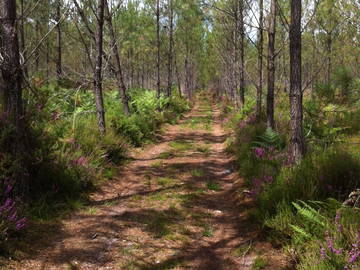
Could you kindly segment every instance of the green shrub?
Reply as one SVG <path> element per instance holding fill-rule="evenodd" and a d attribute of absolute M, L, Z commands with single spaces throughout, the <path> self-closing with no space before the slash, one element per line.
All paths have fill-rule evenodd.
<path fill-rule="evenodd" d="M 334 148 L 325 152 L 309 154 L 299 165 L 292 167 L 284 167 L 274 182 L 270 185 L 259 195 L 258 199 L 259 207 L 266 215 L 276 213 L 276 208 L 278 203 L 284 202 L 288 205 L 297 200 L 320 200 L 332 197 L 342 199 L 349 194 L 349 192 L 355 188 L 360 186 L 360 164 L 359 157 L 339 148 Z"/>
<path fill-rule="evenodd" d="M 129 117 L 124 114 L 118 91 L 104 91 L 104 100 L 106 111 L 107 130 L 105 137 L 99 134 L 95 112 L 94 96 L 92 90 L 76 89 L 65 89 L 63 84 L 50 84 L 40 87 L 38 99 L 31 99 L 26 110 L 32 113 L 27 120 L 29 125 L 29 143 L 32 150 L 32 159 L 29 173 L 31 179 L 30 192 L 32 199 L 30 207 L 32 208 L 31 213 L 38 218 L 54 217 L 57 211 L 69 207 L 80 198 L 99 184 L 102 179 L 111 177 L 114 166 L 125 158 L 128 144 L 139 146 L 148 140 L 154 137 L 156 131 L 162 123 L 176 120 L 180 114 L 188 109 L 188 103 L 183 99 L 177 96 L 157 99 L 154 91 L 142 89 L 129 89 L 131 98 L 130 108 L 132 113 Z M 7 128 L 0 128 L 0 175 L 10 175 L 12 170 L 19 170 L 14 159 L 6 154 L 2 145 L 8 145 L 9 135 L 12 131 Z"/>
<path fill-rule="evenodd" d="M 247 124 L 242 121 L 237 126 L 235 130 L 235 140 L 232 146 L 234 154 L 235 153 L 239 170 L 243 177 L 250 179 L 258 175 L 258 160 L 254 156 L 252 150 L 254 146 L 253 142 L 260 136 L 263 134 L 266 128 L 264 123 L 260 122 L 260 123 Z"/>

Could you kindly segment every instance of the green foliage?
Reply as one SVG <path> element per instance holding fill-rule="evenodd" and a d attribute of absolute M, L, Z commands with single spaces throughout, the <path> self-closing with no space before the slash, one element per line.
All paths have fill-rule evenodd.
<path fill-rule="evenodd" d="M 156 131 L 162 123 L 169 121 L 171 122 L 182 113 L 189 109 L 188 103 L 182 99 L 176 96 L 169 98 L 162 96 L 158 99 L 156 97 L 156 93 L 153 91 L 141 89 L 132 89 L 131 94 L 131 110 L 132 114 L 128 116 L 121 114 L 113 114 L 109 116 L 111 126 L 116 132 L 118 134 L 125 138 L 132 144 L 135 146 L 141 146 L 145 141 L 154 137 Z"/>
<path fill-rule="evenodd" d="M 274 214 L 276 211 L 276 207 L 279 202 L 284 202 L 288 204 L 297 200 L 318 200 L 325 199 L 329 197 L 333 197 L 341 199 L 348 195 L 351 190 L 360 185 L 360 165 L 359 157 L 353 153 L 353 155 L 341 149 L 336 148 L 320 153 L 314 153 L 308 156 L 298 165 L 294 167 L 284 167 L 274 182 L 260 194 L 258 201 L 260 209 L 268 214 Z"/>
<path fill-rule="evenodd" d="M 207 189 L 211 190 L 216 191 L 220 190 L 220 186 L 217 182 L 213 181 L 207 181 L 206 184 Z"/>
<path fill-rule="evenodd" d="M 250 179 L 258 175 L 259 172 L 258 167 L 258 160 L 254 158 L 252 150 L 254 145 L 253 144 L 254 141 L 265 132 L 266 128 L 264 123 L 261 122 L 252 124 L 242 124 L 244 120 L 235 126 L 235 141 L 231 145 L 231 151 L 235 153 L 240 173 L 247 179 Z"/>
<path fill-rule="evenodd" d="M 268 262 L 266 258 L 261 257 L 257 257 L 254 261 L 252 265 L 252 269 L 255 270 L 259 270 L 264 269 L 267 265 L 268 267 Z"/>
<path fill-rule="evenodd" d="M 279 149 L 284 147 L 284 143 L 282 139 L 279 134 L 272 129 L 271 128 L 267 128 L 265 131 L 265 133 L 259 136 L 257 136 L 256 140 L 252 143 L 256 146 L 266 148 L 274 148 Z"/>
<path fill-rule="evenodd" d="M 323 100 L 327 103 L 333 101 L 335 96 L 335 92 L 336 90 L 333 86 L 333 85 L 326 83 L 319 83 L 315 85 L 315 92 L 319 99 Z"/>
<path fill-rule="evenodd" d="M 346 103 L 351 102 L 351 100 L 355 97 L 357 97 L 353 94 L 358 94 L 358 89 L 354 89 L 356 85 L 355 84 L 354 78 L 350 71 L 345 67 L 341 66 L 336 69 L 334 76 L 334 85 L 337 90 L 338 98 L 339 102 L 342 103 Z"/>
<path fill-rule="evenodd" d="M 175 119 L 183 112 L 189 108 L 187 102 L 177 96 L 157 99 L 154 91 L 142 89 L 130 89 L 131 101 L 130 105 L 132 114 L 128 116 L 124 115 L 118 91 L 104 91 L 104 101 L 106 109 L 107 131 L 105 136 L 100 136 L 95 115 L 94 97 L 91 90 L 75 89 L 66 89 L 61 85 L 51 83 L 39 89 L 39 96 L 37 100 L 32 99 L 27 108 L 32 114 L 28 120 L 29 126 L 29 145 L 33 149 L 31 165 L 29 173 L 31 178 L 30 192 L 32 199 L 30 212 L 37 218 L 51 218 L 68 209 L 73 209 L 70 202 L 78 201 L 83 195 L 97 186 L 102 180 L 111 178 L 113 174 L 113 167 L 124 160 L 129 144 L 139 146 L 154 136 L 155 132 L 161 124 Z M 14 159 L 6 153 L 5 148 L 11 138 L 11 128 L 8 124 L 0 129 L 0 175 L 10 175 L 15 171 L 20 171 Z"/>
<path fill-rule="evenodd" d="M 213 228 L 210 224 L 205 224 L 204 226 L 202 235 L 205 237 L 212 237 L 214 233 Z"/>

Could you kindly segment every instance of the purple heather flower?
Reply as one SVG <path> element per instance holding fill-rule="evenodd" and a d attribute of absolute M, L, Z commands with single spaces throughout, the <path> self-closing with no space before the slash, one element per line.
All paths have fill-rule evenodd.
<path fill-rule="evenodd" d="M 16 227 L 15 225 L 16 230 L 20 230 L 24 228 L 26 226 L 27 220 L 25 217 L 21 219 L 16 222 Z"/>
<path fill-rule="evenodd" d="M 342 232 L 343 231 L 343 227 L 341 223 L 340 224 L 341 216 L 341 212 L 339 211 L 337 211 L 335 218 L 335 225 L 337 226 L 338 232 Z"/>
<path fill-rule="evenodd" d="M 8 220 L 11 221 L 15 221 L 17 218 L 17 211 L 15 210 L 13 210 L 11 214 L 8 216 Z"/>
<path fill-rule="evenodd" d="M 265 154 L 265 149 L 260 147 L 256 147 L 254 150 L 254 153 L 257 158 L 260 159 L 264 158 Z"/>
<path fill-rule="evenodd" d="M 8 184 L 5 190 L 4 195 L 5 196 L 6 196 L 12 191 L 13 187 L 12 185 Z"/>
<path fill-rule="evenodd" d="M 330 238 L 328 238 L 327 241 L 328 248 L 330 251 L 331 252 L 337 255 L 340 255 L 342 253 L 343 249 L 343 248 L 338 249 L 334 248 L 333 240 Z"/>
<path fill-rule="evenodd" d="M 327 254 L 325 247 L 324 248 L 321 244 L 320 252 L 321 258 L 324 259 L 328 257 Z"/>
<path fill-rule="evenodd" d="M 357 261 L 359 259 L 360 255 L 360 250 L 356 250 L 358 251 L 350 252 L 349 256 L 350 254 L 350 257 L 348 261 L 349 263 L 353 263 Z"/>
<path fill-rule="evenodd" d="M 7 211 L 13 208 L 13 207 L 15 203 L 11 198 L 7 198 L 4 204 L 4 206 L 3 204 L 0 208 L 0 212 L 5 211 L 3 210 Z"/>
<path fill-rule="evenodd" d="M 273 181 L 273 177 L 271 176 L 264 176 L 263 180 L 264 178 L 264 182 L 268 183 L 272 183 Z"/>

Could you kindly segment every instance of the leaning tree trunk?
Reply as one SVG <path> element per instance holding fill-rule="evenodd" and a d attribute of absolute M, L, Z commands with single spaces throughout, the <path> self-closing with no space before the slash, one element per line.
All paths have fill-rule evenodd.
<path fill-rule="evenodd" d="M 259 17 L 258 48 L 258 81 L 256 103 L 256 116 L 258 120 L 260 119 L 262 111 L 262 106 L 263 76 L 263 0 L 259 0 Z"/>
<path fill-rule="evenodd" d="M 107 22 L 109 28 L 110 40 L 110 44 L 114 57 L 115 55 L 116 68 L 115 73 L 119 90 L 121 99 L 124 109 L 124 113 L 129 116 L 130 112 L 127 95 L 126 93 L 127 89 L 125 84 L 122 70 L 120 57 L 117 43 L 112 21 L 112 14 L 110 13 L 107 1 L 106 0 L 105 6 L 105 10 L 106 14 L 105 18 Z"/>
<path fill-rule="evenodd" d="M 28 189 L 29 187 L 26 162 L 27 151 L 22 96 L 22 72 L 20 64 L 19 44 L 16 26 L 16 0 L 3 0 L 0 5 L 0 30 L 1 50 L 0 50 L 2 58 L 0 62 L 0 67 L 2 80 L 2 84 L 0 85 L 3 95 L 3 113 L 10 122 L 13 129 L 9 139 L 10 144 L 4 147 L 8 147 L 14 158 L 19 164 L 21 169 L 21 173 L 17 173 L 12 176 L 16 183 L 16 191 L 19 196 L 29 196 Z"/>
<path fill-rule="evenodd" d="M 56 32 L 56 61 L 55 59 L 56 65 L 56 70 L 57 80 L 60 81 L 62 76 L 62 41 L 61 22 L 60 24 L 61 16 L 61 7 L 62 5 L 61 0 L 57 0 L 56 7 L 56 16 L 55 20 L 57 21 Z"/>
<path fill-rule="evenodd" d="M 103 98 L 102 87 L 102 69 L 103 47 L 103 36 L 104 14 L 105 0 L 98 0 L 97 13 L 97 21 L 96 38 L 95 36 L 96 42 L 96 59 L 94 75 L 94 89 L 96 105 L 98 123 L 98 127 L 101 135 L 104 135 L 106 131 L 105 120 L 105 114 Z"/>
<path fill-rule="evenodd" d="M 301 61 L 301 0 L 291 0 L 291 14 L 290 37 L 290 119 L 291 134 L 290 147 L 290 153 L 293 161 L 298 163 L 305 154 L 305 144 L 302 123 L 303 120 L 302 103 L 303 94 L 302 96 L 301 66 L 302 62 Z"/>
<path fill-rule="evenodd" d="M 275 42 L 276 20 L 276 0 L 272 0 L 271 3 L 269 22 L 268 41 L 269 42 L 268 49 L 268 81 L 267 104 L 267 127 L 274 129 L 275 125 L 274 114 L 274 95 L 275 73 Z"/>

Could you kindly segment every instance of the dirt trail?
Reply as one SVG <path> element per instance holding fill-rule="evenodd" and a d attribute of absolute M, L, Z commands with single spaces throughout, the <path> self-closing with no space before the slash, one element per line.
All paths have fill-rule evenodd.
<path fill-rule="evenodd" d="M 40 228 L 39 239 L 35 241 L 33 251 L 29 258 L 11 265 L 10 269 L 175 269 L 201 269 L 205 270 L 250 269 L 286 269 L 286 260 L 282 254 L 261 238 L 260 231 L 248 217 L 249 201 L 241 192 L 242 182 L 233 166 L 233 160 L 225 151 L 225 142 L 227 135 L 222 128 L 219 118 L 219 111 L 202 96 L 193 109 L 179 124 L 166 126 L 158 142 L 134 153 L 132 161 L 122 169 L 121 175 L 104 185 L 100 191 L 92 195 L 92 204 L 85 209 L 73 215 L 56 228 Z M 57 232 L 49 238 L 44 234 L 48 230 Z"/>

